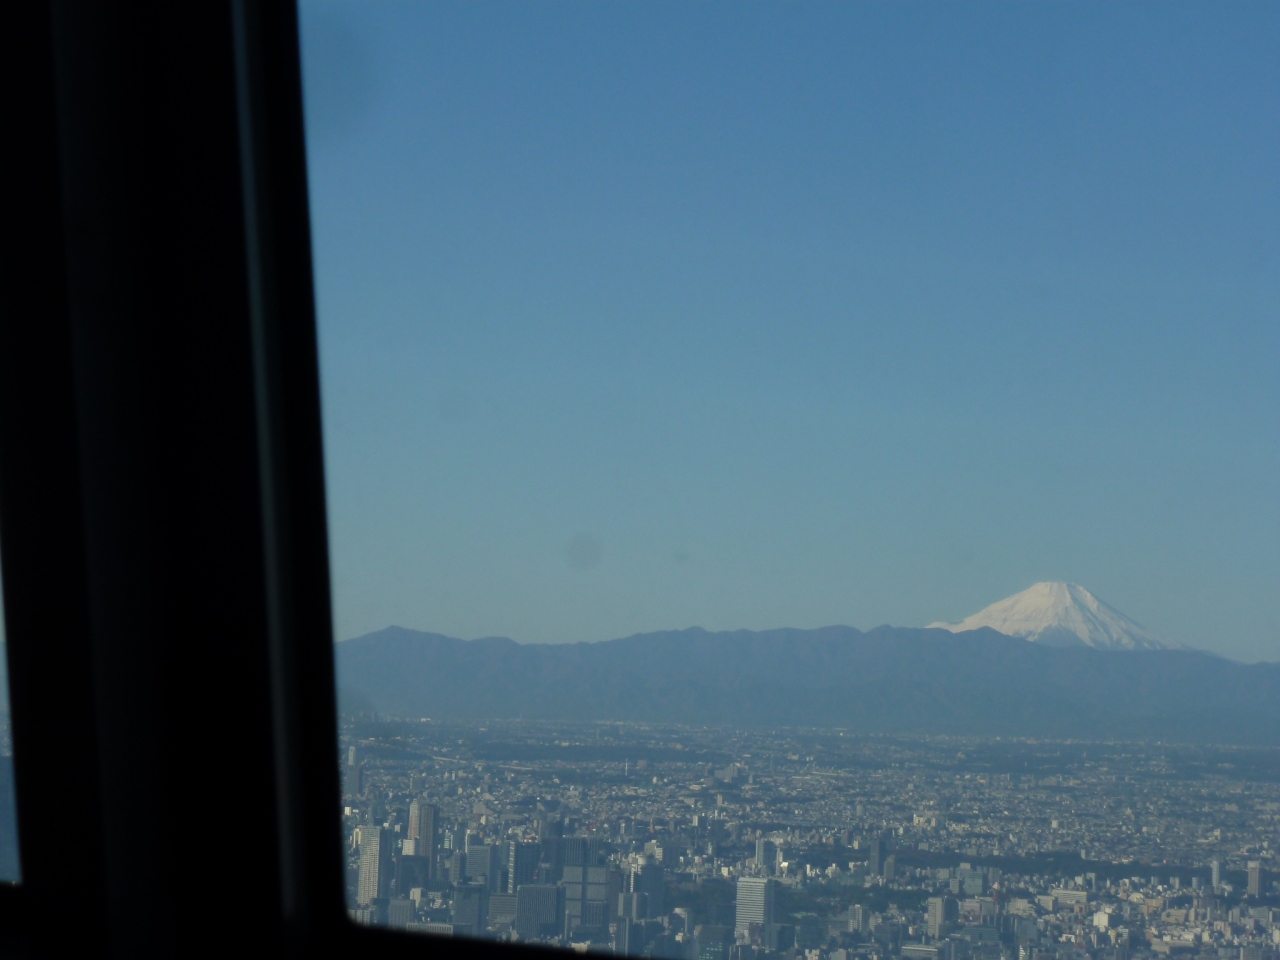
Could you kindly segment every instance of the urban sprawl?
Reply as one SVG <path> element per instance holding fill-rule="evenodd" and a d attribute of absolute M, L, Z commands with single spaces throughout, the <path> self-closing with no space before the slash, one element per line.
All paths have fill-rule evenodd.
<path fill-rule="evenodd" d="M 840 731 L 691 728 L 639 724 L 520 722 L 452 723 L 361 718 L 343 722 L 342 748 L 349 910 L 357 922 L 449 936 L 473 936 L 678 960 L 883 960 L 1111 960 L 1173 954 L 1204 960 L 1275 960 L 1280 943 L 1280 894 L 1276 858 L 1280 820 L 1280 751 L 1209 746 L 854 736 Z"/>

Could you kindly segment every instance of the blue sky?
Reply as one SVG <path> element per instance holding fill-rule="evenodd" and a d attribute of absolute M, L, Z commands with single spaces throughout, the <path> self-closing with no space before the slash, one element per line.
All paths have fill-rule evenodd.
<path fill-rule="evenodd" d="M 1280 659 L 1280 60 L 1280 7 L 1273 4 L 339 3 L 304 1 L 303 38 L 336 623 L 340 639 L 394 624 L 466 637 L 498 634 L 535 642 L 598 640 L 654 629 L 906 624 L 961 618 L 1040 579 L 1073 580 L 1165 636 L 1246 659 Z"/>

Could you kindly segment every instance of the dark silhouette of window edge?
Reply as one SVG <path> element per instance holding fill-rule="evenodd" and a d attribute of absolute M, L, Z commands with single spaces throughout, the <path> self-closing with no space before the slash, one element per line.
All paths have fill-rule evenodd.
<path fill-rule="evenodd" d="M 96 4 L 55 1 L 7 5 L 2 21 L 17 176 L 5 204 L 12 251 L 5 264 L 6 312 L 0 323 L 0 510 L 23 883 L 0 888 L 0 956 L 49 956 L 92 951 L 130 958 L 252 949 L 299 957 L 356 949 L 367 955 L 531 955 L 546 948 L 438 938 L 359 927 L 347 918 L 344 899 L 325 509 L 296 7 L 292 3 Z"/>

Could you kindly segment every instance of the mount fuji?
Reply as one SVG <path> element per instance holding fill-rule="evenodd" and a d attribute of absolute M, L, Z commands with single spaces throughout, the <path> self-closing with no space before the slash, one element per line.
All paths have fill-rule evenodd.
<path fill-rule="evenodd" d="M 957 623 L 930 623 L 929 628 L 942 628 L 956 633 L 988 627 L 1006 635 L 1049 646 L 1064 647 L 1086 647 L 1110 651 L 1141 651 L 1183 649 L 1180 645 L 1158 636 L 1076 584 L 1061 582 L 1040 582 L 1024 591 L 993 604 Z"/>

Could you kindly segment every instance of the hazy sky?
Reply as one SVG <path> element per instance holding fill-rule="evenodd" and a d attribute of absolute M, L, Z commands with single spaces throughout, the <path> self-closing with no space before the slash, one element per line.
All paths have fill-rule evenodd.
<path fill-rule="evenodd" d="M 599 640 L 655 629 L 897 624 L 959 619 L 1040 579 L 1074 580 L 1160 634 L 1246 659 L 1280 659 L 1280 64 L 1280 4 L 1222 4 L 338 3 L 302 3 L 336 620 L 340 639 L 395 624 L 459 636 L 504 635 L 532 642 Z"/>

